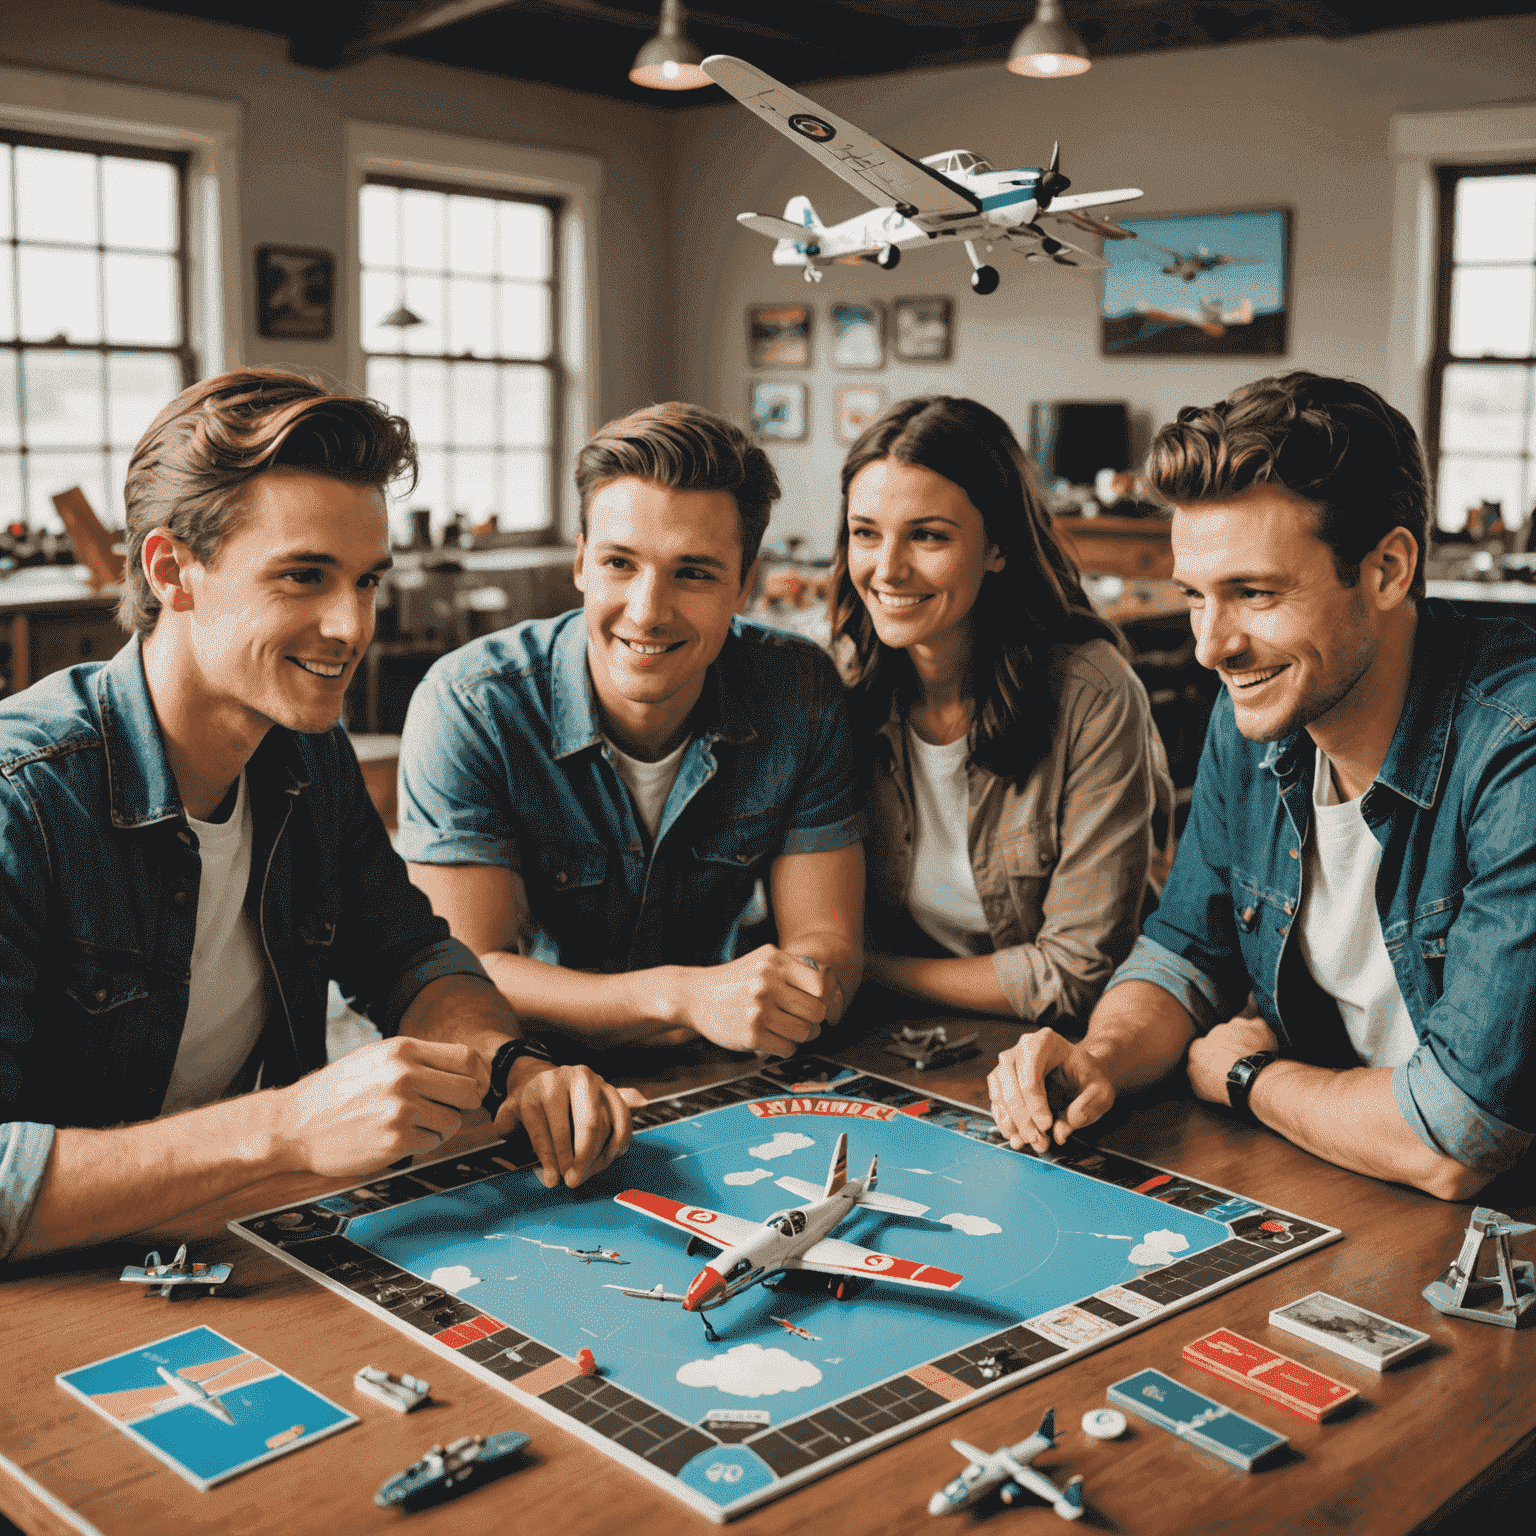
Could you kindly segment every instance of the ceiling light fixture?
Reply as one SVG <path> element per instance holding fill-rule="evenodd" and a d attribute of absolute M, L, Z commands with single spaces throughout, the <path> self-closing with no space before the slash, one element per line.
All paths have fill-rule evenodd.
<path fill-rule="evenodd" d="M 1034 18 L 1018 35 L 1011 48 L 1006 68 L 1015 73 L 1036 78 L 1056 78 L 1083 73 L 1090 68 L 1087 46 L 1066 19 L 1062 0 L 1038 0 Z"/>
<path fill-rule="evenodd" d="M 686 11 L 680 0 L 662 0 L 659 30 L 638 52 L 628 78 L 635 84 L 652 89 L 678 91 L 705 87 L 713 83 L 700 66 L 705 56 L 686 33 Z"/>

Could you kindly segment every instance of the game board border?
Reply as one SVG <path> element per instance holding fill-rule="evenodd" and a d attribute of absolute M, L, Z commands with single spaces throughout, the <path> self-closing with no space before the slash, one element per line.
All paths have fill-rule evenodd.
<path fill-rule="evenodd" d="M 294 1238 L 290 1248 L 251 1231 L 247 1225 L 294 1211 L 313 1211 L 328 1199 L 365 1190 L 379 1202 L 371 1210 L 393 1209 L 456 1187 L 527 1168 L 537 1161 L 520 1131 L 513 1137 L 228 1221 L 227 1229 L 379 1318 L 630 1469 L 719 1525 L 971 1407 L 1342 1238 L 1344 1231 L 1127 1154 L 1101 1149 L 1080 1136 L 1046 1159 L 1101 1182 L 1136 1188 L 1102 1172 L 1073 1166 L 1076 1158 L 1100 1158 L 1107 1169 L 1127 1164 L 1182 1183 L 1190 1194 L 1208 1193 L 1250 1203 L 1267 1219 L 1284 1218 L 1316 1231 L 1314 1235 L 1233 1270 L 1168 1301 L 1157 1301 L 1143 1317 L 1130 1315 L 1092 1294 L 1039 1315 L 1082 1309 L 1112 1324 L 1106 1333 L 1083 1342 L 1059 1343 L 1026 1319 L 929 1362 L 921 1362 L 795 1418 L 726 1441 L 702 1428 L 708 1417 L 690 1423 L 627 1388 L 581 1375 L 574 1359 L 344 1237 L 352 1216 L 327 1215 L 336 1229 Z M 737 1077 L 653 1099 L 633 1112 L 636 1133 L 737 1104 L 772 1098 L 845 1095 L 861 1080 L 885 1085 L 885 1093 L 870 1099 L 899 1111 L 924 1102 L 965 1111 L 971 1121 L 994 1123 L 992 1132 L 979 1135 L 947 1125 L 936 1128 L 1009 1151 L 988 1110 L 825 1056 L 758 1065 Z M 805 1456 L 807 1447 L 786 1433 L 833 1414 L 862 1429 L 841 1407 L 904 1382 L 916 1383 L 939 1401 L 781 1473 L 753 1443 L 775 1438 Z M 584 1395 L 600 1420 L 609 1410 L 594 1401 L 604 1390 L 621 1394 L 683 1430 L 651 1447 L 651 1452 L 684 1441 L 661 1465 L 593 1428 L 569 1411 Z M 744 1442 L 776 1475 L 763 1487 L 724 1504 L 681 1482 L 676 1474 L 712 1443 L 723 1449 Z M 1009 1335 L 1024 1332 L 1048 1349 L 992 1381 L 980 1378 L 977 1362 Z M 1167 1290 L 1185 1266 L 1202 1265 L 1229 1242 L 1259 1247 L 1233 1231 L 1226 1242 L 1156 1269 L 1116 1289 Z M 345 1261 L 360 1273 L 342 1282 L 300 1256 L 316 1243 L 346 1242 L 368 1262 Z M 547 1357 L 510 1376 L 497 1374 L 465 1351 L 493 1345 L 485 1358 L 500 1358 L 511 1334 L 511 1347 Z M 435 1186 L 421 1175 L 445 1164 L 464 1165 L 479 1159 L 499 1166 L 478 1175 Z M 387 1307 L 354 1287 L 404 1287 Z M 536 1393 L 518 1382 L 534 1375 L 543 1378 Z M 376 1192 L 397 1185 L 403 1198 L 384 1198 Z M 939 1370 L 939 1362 L 952 1362 L 961 1375 Z M 1126 1321 L 1103 1318 L 1103 1310 L 1117 1311 Z M 916 1372 L 943 1379 L 931 1387 Z M 682 1456 L 691 1436 L 702 1442 Z M 1038 1157 L 1027 1147 L 1014 1155 Z M 1232 1219 L 1252 1222 L 1256 1212 Z M 765 1090 L 741 1091 L 751 1082 Z M 820 1438 L 833 1432 L 816 1424 Z M 422 1299 L 435 1289 L 439 1300 Z"/>

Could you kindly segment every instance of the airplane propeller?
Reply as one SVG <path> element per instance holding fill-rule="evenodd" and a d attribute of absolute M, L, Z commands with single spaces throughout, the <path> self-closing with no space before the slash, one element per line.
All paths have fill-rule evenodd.
<path fill-rule="evenodd" d="M 1059 168 L 1060 149 L 1059 141 L 1054 145 L 1050 165 L 1041 175 L 1035 187 L 1034 196 L 1038 210 L 1043 212 L 1049 207 L 1055 196 L 1067 190 L 1071 185 L 1069 178 L 1062 174 Z"/>

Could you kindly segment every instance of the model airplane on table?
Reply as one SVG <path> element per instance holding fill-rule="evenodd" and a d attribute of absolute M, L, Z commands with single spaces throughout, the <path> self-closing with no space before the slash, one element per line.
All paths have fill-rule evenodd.
<path fill-rule="evenodd" d="M 930 1500 L 928 1508 L 930 1515 L 944 1515 L 970 1506 L 996 1488 L 1004 1503 L 1011 1504 L 1027 1490 L 1050 1504 L 1061 1518 L 1075 1521 L 1083 1516 L 1081 1476 L 1075 1476 L 1061 1489 L 1030 1465 L 1036 1457 L 1054 1445 L 1054 1409 L 1048 1410 L 1035 1433 L 1018 1444 L 988 1453 L 958 1438 L 950 1440 L 953 1448 L 969 1460 L 969 1465 Z"/>
<path fill-rule="evenodd" d="M 1198 298 L 1199 310 L 1158 308 L 1138 301 L 1135 306 L 1136 311 L 1144 320 L 1192 326 L 1211 336 L 1220 337 L 1229 327 L 1250 324 L 1254 321 L 1254 307 L 1251 299 L 1245 297 L 1233 311 L 1224 310 L 1219 304 L 1205 298 Z"/>
<path fill-rule="evenodd" d="M 701 67 L 716 83 L 873 202 L 876 210 L 826 228 L 804 196 L 791 199 L 781 220 L 749 212 L 738 215 L 738 223 L 776 241 L 774 264 L 802 267 L 807 281 L 820 281 L 825 265 L 833 261 L 870 261 L 888 271 L 896 266 L 904 249 L 963 243 L 972 264 L 971 286 L 980 295 L 997 289 L 1000 275 L 977 252 L 1000 243 L 1032 260 L 1100 270 L 1108 264 L 1040 227 L 1041 217 L 1114 239 L 1133 238 L 1131 232 L 1084 214 L 1086 209 L 1131 201 L 1143 195 L 1137 187 L 1063 197 L 1071 182 L 1059 169 L 1059 144 L 1048 166 L 997 170 L 969 150 L 953 150 L 915 161 L 744 61 L 727 55 L 712 55 Z"/>
<path fill-rule="evenodd" d="M 1186 282 L 1192 282 L 1195 278 L 1220 266 L 1239 264 L 1256 264 L 1259 258 L 1209 252 L 1203 247 L 1197 247 L 1192 253 L 1186 254 L 1147 241 L 1146 244 L 1172 258 L 1170 262 L 1161 266 L 1161 273 L 1178 277 Z"/>
<path fill-rule="evenodd" d="M 162 1262 L 158 1251 L 150 1251 L 143 1266 L 127 1265 L 120 1276 L 120 1281 L 142 1284 L 151 1288 L 145 1294 L 171 1298 L 179 1288 L 204 1287 L 209 1295 L 230 1277 L 233 1267 L 230 1263 L 207 1264 L 187 1261 L 187 1246 L 182 1244 L 169 1264 Z"/>
<path fill-rule="evenodd" d="M 211 1393 L 200 1383 L 172 1373 L 164 1366 L 156 1366 L 157 1373 L 167 1385 L 173 1389 L 174 1396 L 155 1405 L 153 1412 L 158 1414 L 186 1406 L 192 1406 L 200 1409 L 226 1425 L 234 1426 L 235 1420 L 216 1393 Z"/>
<path fill-rule="evenodd" d="M 956 1039 L 950 1039 L 946 1027 L 942 1025 L 924 1027 L 905 1025 L 890 1036 L 890 1042 L 885 1048 L 888 1052 L 908 1059 L 918 1072 L 958 1056 L 980 1038 L 975 1030 Z"/>
<path fill-rule="evenodd" d="M 700 1313 L 709 1340 L 718 1339 L 705 1314 L 766 1279 L 799 1269 L 828 1275 L 838 1296 L 850 1278 L 871 1278 L 935 1290 L 952 1291 L 964 1277 L 929 1265 L 878 1253 L 829 1235 L 859 1207 L 910 1216 L 925 1215 L 928 1206 L 876 1192 L 877 1158 L 863 1179 L 847 1179 L 847 1134 L 838 1137 L 824 1189 L 796 1179 L 780 1178 L 778 1184 L 808 1201 L 804 1208 L 781 1211 L 758 1223 L 644 1191 L 630 1189 L 614 1196 L 615 1202 L 690 1234 L 689 1253 L 695 1252 L 695 1239 L 718 1247 L 723 1251 L 696 1275 L 681 1300 L 684 1309 Z M 667 1292 L 637 1292 L 648 1299 L 672 1300 Z"/>

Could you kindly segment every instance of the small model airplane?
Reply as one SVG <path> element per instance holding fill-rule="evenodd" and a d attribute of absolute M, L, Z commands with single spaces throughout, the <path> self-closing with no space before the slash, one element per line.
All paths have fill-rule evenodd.
<path fill-rule="evenodd" d="M 435 1444 L 417 1462 L 386 1480 L 374 1495 L 375 1505 L 385 1508 L 396 1506 L 409 1510 L 492 1478 L 512 1469 L 512 1462 L 530 1443 L 530 1436 L 521 1432 L 505 1432 L 484 1437 L 476 1435 L 460 1437 L 447 1445 Z"/>
<path fill-rule="evenodd" d="M 811 1342 L 822 1342 L 821 1337 L 813 1334 L 803 1327 L 792 1323 L 787 1319 L 774 1316 L 770 1316 L 770 1321 L 778 1325 L 789 1334 Z"/>
<path fill-rule="evenodd" d="M 1192 326 L 1211 336 L 1220 337 L 1232 326 L 1251 324 L 1254 318 L 1254 307 L 1251 299 L 1244 297 L 1235 310 L 1227 311 L 1211 300 L 1202 297 L 1197 300 L 1200 310 L 1157 308 L 1138 301 L 1134 308 L 1145 320 Z"/>
<path fill-rule="evenodd" d="M 201 1383 L 173 1373 L 164 1366 L 156 1366 L 157 1373 L 166 1384 L 172 1388 L 175 1395 L 154 1407 L 153 1412 L 158 1414 L 189 1405 L 200 1409 L 226 1425 L 234 1426 L 235 1420 L 218 1395 L 207 1390 Z"/>
<path fill-rule="evenodd" d="M 953 1040 L 949 1038 L 945 1026 L 918 1027 L 904 1025 L 891 1036 L 886 1051 L 910 1059 L 916 1071 L 923 1071 L 947 1058 L 954 1056 L 978 1040 L 978 1032 L 973 1032 Z"/>
<path fill-rule="evenodd" d="M 1047 1411 L 1035 1433 L 1012 1447 L 1004 1446 L 990 1454 L 958 1438 L 950 1440 L 953 1448 L 969 1460 L 969 1465 L 929 1501 L 928 1510 L 934 1516 L 952 1513 L 975 1503 L 996 1488 L 1003 1502 L 1012 1505 L 1026 1489 L 1050 1504 L 1061 1518 L 1075 1521 L 1083 1516 L 1081 1476 L 1075 1476 L 1061 1489 L 1030 1465 L 1037 1456 L 1054 1445 L 1054 1409 Z"/>
<path fill-rule="evenodd" d="M 397 1376 L 374 1366 L 364 1366 L 354 1373 L 353 1381 L 355 1389 L 372 1397 L 399 1412 L 409 1412 L 430 1399 L 430 1385 L 426 1380 L 406 1374 Z"/>
<path fill-rule="evenodd" d="M 604 1287 L 617 1290 L 627 1297 L 639 1299 L 648 1299 L 667 1302 L 682 1302 L 686 1299 L 682 1294 L 667 1292 L 661 1282 L 649 1290 L 620 1286 L 608 1282 Z"/>
<path fill-rule="evenodd" d="M 964 244 L 972 266 L 971 285 L 978 294 L 994 293 L 1001 281 L 997 269 L 982 262 L 978 244 L 990 252 L 999 241 L 1030 260 L 1101 270 L 1106 262 L 1039 227 L 1042 216 L 1111 238 L 1131 238 L 1131 232 L 1084 214 L 1081 210 L 1131 201 L 1143 195 L 1137 187 L 1063 197 L 1071 182 L 1059 169 L 1059 144 L 1048 166 L 998 170 L 969 150 L 950 150 L 918 161 L 890 147 L 741 59 L 713 54 L 701 67 L 717 84 L 874 203 L 875 210 L 826 228 L 804 196 L 791 199 L 781 220 L 748 212 L 737 216 L 743 226 L 776 241 L 774 265 L 802 267 L 807 282 L 818 282 L 831 261 L 871 262 L 888 271 L 896 267 L 904 250 L 951 242 Z"/>
<path fill-rule="evenodd" d="M 1203 247 L 1196 247 L 1192 253 L 1186 254 L 1147 241 L 1146 244 L 1172 258 L 1170 262 L 1161 266 L 1161 273 L 1178 277 L 1189 283 L 1197 277 L 1220 266 L 1239 264 L 1256 264 L 1259 258 L 1209 252 Z"/>
<path fill-rule="evenodd" d="M 594 1262 L 602 1262 L 625 1266 L 630 1262 L 626 1260 L 615 1250 L 607 1250 L 600 1248 L 582 1249 L 561 1245 L 546 1243 L 534 1238 L 521 1236 L 520 1240 L 534 1244 L 548 1250 L 563 1252 L 579 1260 L 584 1264 L 589 1265 Z M 491 1234 L 490 1237 L 504 1237 L 506 1234 Z"/>
<path fill-rule="evenodd" d="M 143 1266 L 126 1265 L 120 1277 L 120 1281 L 148 1285 L 147 1295 L 171 1298 L 179 1288 L 204 1287 L 209 1295 L 230 1277 L 233 1267 L 230 1263 L 207 1264 L 187 1261 L 187 1246 L 182 1244 L 169 1264 L 163 1263 L 157 1250 L 147 1255 Z"/>
<path fill-rule="evenodd" d="M 847 1134 L 838 1137 L 824 1189 L 787 1177 L 776 1182 L 809 1202 L 804 1208 L 776 1212 L 760 1224 L 637 1189 L 615 1194 L 615 1202 L 690 1234 L 689 1252 L 695 1252 L 694 1240 L 701 1239 L 723 1251 L 697 1274 L 682 1299 L 684 1309 L 700 1313 L 710 1342 L 718 1341 L 705 1313 L 727 1302 L 752 1285 L 793 1270 L 809 1270 L 833 1277 L 833 1288 L 841 1298 L 848 1278 L 874 1278 L 933 1290 L 952 1291 L 964 1276 L 924 1264 L 879 1253 L 829 1236 L 858 1207 L 921 1217 L 928 1206 L 876 1192 L 877 1159 L 873 1159 L 864 1179 L 847 1179 Z"/>

